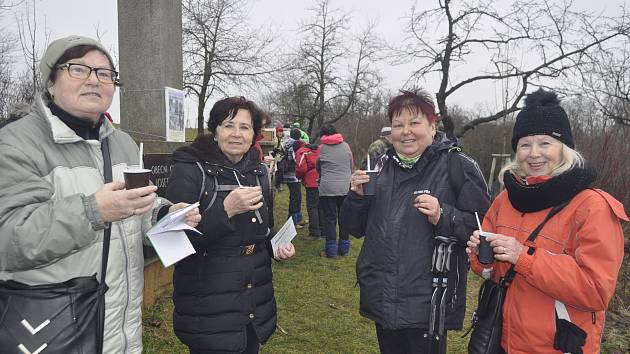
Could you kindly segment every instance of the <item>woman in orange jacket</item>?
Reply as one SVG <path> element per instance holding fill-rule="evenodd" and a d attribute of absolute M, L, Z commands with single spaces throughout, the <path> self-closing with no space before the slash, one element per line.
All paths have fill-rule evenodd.
<path fill-rule="evenodd" d="M 487 238 L 494 252 L 494 261 L 490 264 L 481 264 L 477 258 L 479 242 L 479 231 L 473 232 L 468 243 L 472 269 L 476 273 L 498 282 L 514 264 L 516 275 L 508 288 L 503 310 L 502 349 L 509 354 L 570 352 L 575 353 L 599 353 L 606 309 L 613 295 L 618 274 L 623 257 L 623 235 L 620 220 L 629 221 L 622 204 L 606 192 L 590 187 L 596 176 L 595 171 L 587 165 L 581 155 L 575 149 L 570 124 L 565 112 L 560 106 L 555 94 L 541 89 L 526 98 L 524 109 L 518 114 L 513 132 L 512 146 L 516 154 L 515 160 L 502 169 L 500 176 L 505 189 L 497 197 L 486 214 L 483 223 L 483 231 L 497 233 Z M 544 219 L 552 208 L 566 202 L 566 206 L 548 221 L 532 243 L 526 242 L 529 235 Z"/>

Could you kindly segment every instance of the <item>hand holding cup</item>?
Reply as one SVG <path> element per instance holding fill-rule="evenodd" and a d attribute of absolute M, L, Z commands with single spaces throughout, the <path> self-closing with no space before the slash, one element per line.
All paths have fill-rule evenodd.
<path fill-rule="evenodd" d="M 125 182 L 125 188 L 129 190 L 142 187 L 149 185 L 151 170 L 145 169 L 138 165 L 130 165 L 123 171 Z"/>
<path fill-rule="evenodd" d="M 480 263 L 485 264 L 491 264 L 494 260 L 494 252 L 487 238 L 491 236 L 495 236 L 498 234 L 483 231 L 479 231 L 479 242 L 478 253 L 477 257 Z"/>
<path fill-rule="evenodd" d="M 486 232 L 483 231 L 481 223 L 479 216 L 477 212 L 475 212 L 475 215 L 478 227 L 478 230 L 474 231 L 467 243 L 469 247 L 466 251 L 470 254 L 474 250 L 480 263 L 485 264 L 491 264 L 494 260 L 494 254 L 487 237 L 498 234 Z"/>
<path fill-rule="evenodd" d="M 253 211 L 259 209 L 263 204 L 263 196 L 261 187 L 256 186 L 254 187 L 240 187 L 230 192 L 226 197 L 223 203 L 226 212 L 229 217 L 249 211 Z"/>
<path fill-rule="evenodd" d="M 141 215 L 150 210 L 156 197 L 155 191 L 158 189 L 153 185 L 127 190 L 124 183 L 119 181 L 115 181 L 110 183 L 105 184 L 95 192 L 94 197 L 101 217 L 104 222 L 110 222 L 119 221 L 135 215 Z"/>
<path fill-rule="evenodd" d="M 366 171 L 362 170 L 357 170 L 352 174 L 351 179 L 351 186 L 350 190 L 361 196 L 365 195 L 364 194 L 364 189 L 363 185 L 368 182 L 369 182 L 370 178 Z"/>
<path fill-rule="evenodd" d="M 466 250 L 467 254 L 475 254 L 480 263 L 485 264 L 489 264 L 493 262 L 494 258 L 494 253 L 487 238 L 490 235 L 497 235 L 477 230 L 475 230 L 467 243 L 468 246 Z"/>
<path fill-rule="evenodd" d="M 490 244 L 494 253 L 494 259 L 505 262 L 516 264 L 524 247 L 520 242 L 513 237 L 500 234 L 487 233 L 487 240 Z"/>

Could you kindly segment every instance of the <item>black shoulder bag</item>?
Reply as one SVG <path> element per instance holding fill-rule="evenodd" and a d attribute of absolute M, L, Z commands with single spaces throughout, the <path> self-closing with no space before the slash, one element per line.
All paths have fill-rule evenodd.
<path fill-rule="evenodd" d="M 468 344 L 468 354 L 497 354 L 502 352 L 501 346 L 502 326 L 502 308 L 509 284 L 512 282 L 516 274 L 515 265 L 512 265 L 498 284 L 489 279 L 484 281 L 479 290 L 477 310 L 473 313 L 471 338 Z M 552 208 L 544 220 L 530 235 L 527 240 L 530 243 L 534 241 L 543 227 L 551 217 L 555 215 L 569 203 L 566 202 Z M 527 252 L 530 255 L 535 252 L 535 248 L 530 247 Z"/>
<path fill-rule="evenodd" d="M 14 281 L 0 281 L 0 348 L 2 353 L 32 354 L 36 353 L 47 354 L 73 354 L 102 353 L 105 307 L 105 294 L 108 288 L 105 282 L 111 233 L 111 226 L 105 229 L 103 241 L 101 274 L 99 283 L 95 275 L 78 277 L 59 283 L 36 285 L 30 285 Z M 106 184 L 112 181 L 112 170 L 108 141 L 107 137 L 101 142 L 104 161 L 104 175 Z"/>

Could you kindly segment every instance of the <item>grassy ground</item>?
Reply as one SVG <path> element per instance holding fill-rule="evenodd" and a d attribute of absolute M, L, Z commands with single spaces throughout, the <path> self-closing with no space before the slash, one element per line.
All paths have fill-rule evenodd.
<path fill-rule="evenodd" d="M 373 323 L 358 314 L 358 289 L 355 285 L 355 262 L 363 240 L 354 239 L 349 256 L 330 259 L 320 257 L 319 252 L 323 247 L 323 241 L 307 241 L 302 238 L 308 234 L 307 228 L 299 230 L 294 243 L 298 254 L 292 259 L 283 263 L 274 262 L 274 284 L 278 306 L 278 329 L 268 343 L 262 347 L 261 353 L 379 353 Z M 173 334 L 171 316 L 173 307 L 169 294 L 150 310 L 144 312 L 144 353 L 164 354 L 187 353 L 186 349 Z M 616 310 L 610 313 L 603 353 L 627 353 L 630 323 L 628 313 L 628 290 L 625 285 L 627 281 L 620 280 L 615 301 Z M 480 282 L 478 277 L 471 273 L 468 291 L 468 313 L 464 324 L 465 328 L 469 327 L 470 314 L 476 306 L 476 295 Z M 461 338 L 462 332 L 450 331 L 448 341 L 448 353 L 466 353 L 468 337 Z M 276 196 L 276 219 L 281 221 L 287 213 L 288 192 L 286 188 Z M 626 279 L 629 275 L 628 262 L 624 262 Z"/>

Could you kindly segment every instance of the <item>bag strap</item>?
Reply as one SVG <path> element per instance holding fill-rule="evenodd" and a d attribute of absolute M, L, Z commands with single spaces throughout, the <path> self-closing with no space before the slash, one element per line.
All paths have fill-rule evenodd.
<path fill-rule="evenodd" d="M 456 198 L 459 196 L 460 192 L 465 181 L 464 172 L 461 159 L 459 156 L 452 156 L 457 154 L 461 152 L 461 148 L 457 146 L 453 146 L 448 150 L 447 157 L 447 161 L 449 181 L 452 190 L 455 192 Z"/>
<path fill-rule="evenodd" d="M 535 240 L 539 233 L 547 222 L 552 217 L 562 210 L 569 202 L 569 200 L 559 205 L 553 207 L 549 212 L 545 218 L 532 232 L 529 236 L 526 243 L 531 244 Z M 512 264 L 501 281 L 503 285 L 511 283 L 516 275 L 515 266 L 516 265 Z M 527 254 L 532 255 L 536 250 L 534 247 L 528 246 Z"/>
<path fill-rule="evenodd" d="M 202 179 L 198 200 L 201 201 L 201 197 L 202 198 L 205 191 L 205 185 L 206 177 L 205 172 L 199 161 L 195 161 L 196 164 L 201 173 Z"/>
<path fill-rule="evenodd" d="M 103 243 L 102 258 L 101 276 L 100 285 L 104 287 L 108 260 L 110 242 L 111 234 L 111 223 L 107 223 L 104 233 Z M 108 137 L 107 137 L 102 140 L 101 144 L 101 148 L 103 156 L 104 166 L 104 178 L 106 184 L 112 182 L 112 168 Z"/>

